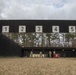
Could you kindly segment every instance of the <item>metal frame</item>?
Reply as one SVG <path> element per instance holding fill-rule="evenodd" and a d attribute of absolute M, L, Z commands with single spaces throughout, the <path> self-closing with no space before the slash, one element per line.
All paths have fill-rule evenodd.
<path fill-rule="evenodd" d="M 0 34 L 2 31 L 2 26 L 9 26 L 10 28 L 9 27 L 9 32 L 19 32 L 19 26 L 22 26 L 20 25 L 24 26 L 23 25 L 26 26 L 26 30 L 27 34 L 29 32 L 35 32 L 35 26 L 41 26 L 42 24 L 43 28 L 43 32 L 45 33 L 50 32 L 51 34 L 52 30 L 52 26 L 59 26 L 60 30 L 59 28 L 60 33 L 61 33 L 65 32 L 63 33 L 69 32 L 69 26 L 76 26 L 76 20 L 0 20 Z"/>
<path fill-rule="evenodd" d="M 60 32 L 58 33 L 68 33 L 69 31 L 69 26 L 75 26 L 76 28 L 76 20 L 0 20 L 0 34 L 2 33 L 2 26 L 9 26 L 9 32 L 14 32 L 15 33 L 19 32 L 19 26 L 22 26 L 20 25 L 25 26 L 26 26 L 26 33 L 35 32 L 35 26 L 41 26 L 42 24 L 43 28 L 43 32 L 46 33 L 52 33 L 52 26 L 59 26 L 60 29 L 59 30 Z M 58 50 L 63 52 L 64 51 L 69 51 L 74 50 L 76 53 L 76 48 L 70 48 L 72 47 L 68 48 L 67 47 L 65 48 L 61 47 L 63 48 L 59 47 L 60 48 L 54 47 L 22 47 L 24 48 L 18 47 L 18 45 L 16 46 L 13 45 L 16 43 L 11 43 L 9 39 L 7 40 L 8 39 L 6 38 L 3 39 L 3 37 L 2 39 L 3 35 L 0 35 L 1 37 L 0 40 L 0 42 L 2 42 L 2 45 L 0 45 L 0 49 L 2 49 L 0 52 L 2 51 L 3 55 L 7 56 L 11 56 L 11 54 L 13 55 L 17 55 L 18 57 L 21 53 L 21 56 L 24 56 L 24 51 L 29 51 L 27 52 L 34 50 L 46 51 L 46 50 L 50 51 L 50 50 L 54 51 L 54 50 L 58 51 Z M 8 41 L 7 42 L 2 41 L 4 40 L 6 41 L 6 40 Z M 14 48 L 14 53 L 13 50 Z M 0 54 L 2 55 L 1 52 Z M 12 50 L 12 46 L 13 48 Z M 18 55 L 17 53 L 18 51 Z M 8 42 L 8 45 L 7 43 Z M 16 48 L 17 47 L 17 50 Z M 6 54 L 8 55 L 5 55 Z M 12 53 L 13 52 L 13 54 Z"/>

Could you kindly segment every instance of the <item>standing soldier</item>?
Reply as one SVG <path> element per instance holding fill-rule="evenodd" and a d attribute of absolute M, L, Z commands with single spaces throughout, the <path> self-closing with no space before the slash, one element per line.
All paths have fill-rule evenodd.
<path fill-rule="evenodd" d="M 33 51 L 30 52 L 30 57 L 33 57 Z"/>
<path fill-rule="evenodd" d="M 40 56 L 42 59 L 42 51 L 40 51 Z"/>
<path fill-rule="evenodd" d="M 53 58 L 54 56 L 56 53 L 57 52 L 53 51 Z"/>
<path fill-rule="evenodd" d="M 51 59 L 51 56 L 52 52 L 50 50 L 49 52 L 49 56 Z"/>

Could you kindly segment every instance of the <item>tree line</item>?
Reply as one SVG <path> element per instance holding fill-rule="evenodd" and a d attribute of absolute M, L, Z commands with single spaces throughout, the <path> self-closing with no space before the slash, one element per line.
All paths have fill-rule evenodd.
<path fill-rule="evenodd" d="M 5 35 L 15 42 L 19 44 L 20 46 L 27 47 L 76 47 L 76 33 L 2 33 Z"/>

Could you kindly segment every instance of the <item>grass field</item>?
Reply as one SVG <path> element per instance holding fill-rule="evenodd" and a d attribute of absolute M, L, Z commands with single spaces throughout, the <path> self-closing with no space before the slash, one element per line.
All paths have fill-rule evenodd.
<path fill-rule="evenodd" d="M 0 58 L 0 75 L 76 75 L 76 58 Z"/>

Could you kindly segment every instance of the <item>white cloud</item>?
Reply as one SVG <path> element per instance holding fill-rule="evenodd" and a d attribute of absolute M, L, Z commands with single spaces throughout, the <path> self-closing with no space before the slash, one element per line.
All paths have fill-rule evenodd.
<path fill-rule="evenodd" d="M 67 19 L 76 20 L 76 14 L 75 16 L 76 12 L 76 0 L 1 0 L 0 3 L 1 3 L 0 7 L 1 6 L 0 10 L 0 14 L 2 18 L 3 19 Z"/>

